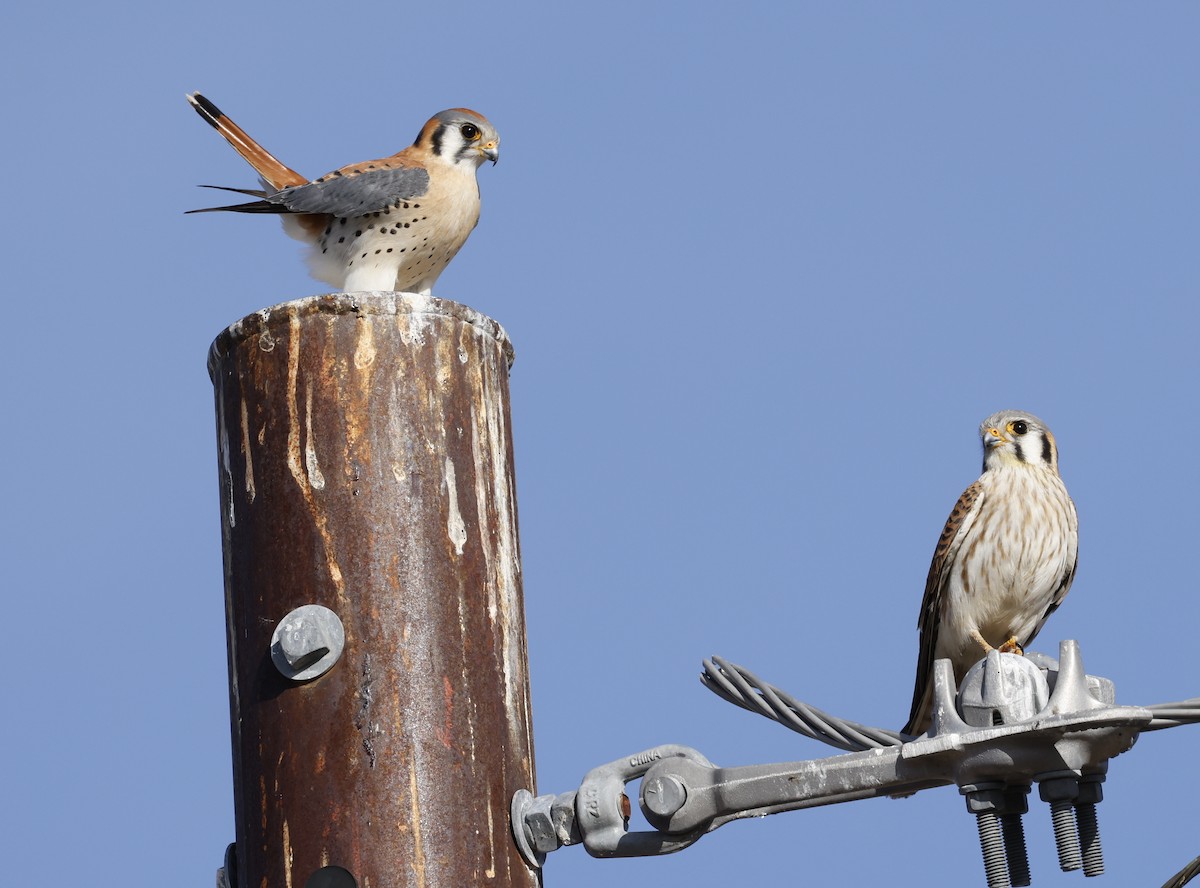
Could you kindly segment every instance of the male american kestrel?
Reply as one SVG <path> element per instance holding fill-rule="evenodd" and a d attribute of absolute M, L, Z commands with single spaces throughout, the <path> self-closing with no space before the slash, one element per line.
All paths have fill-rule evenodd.
<path fill-rule="evenodd" d="M 1057 447 L 1053 436 L 1043 421 L 1022 411 L 1003 411 L 987 418 L 979 427 L 984 451 L 983 474 L 963 492 L 953 509 L 936 546 L 919 615 L 920 646 L 911 712 L 903 733 L 917 736 L 929 728 L 934 661 L 945 657 L 952 661 L 956 685 L 960 683 L 970 667 L 993 648 L 1021 654 L 1067 594 L 1075 574 L 1078 542 L 1078 522 L 1075 507 L 1059 475 Z"/>
<path fill-rule="evenodd" d="M 462 246 L 478 221 L 480 204 L 476 171 L 485 160 L 498 161 L 499 136 L 489 121 L 475 112 L 460 108 L 439 112 L 424 125 L 413 145 L 389 157 L 349 165 L 311 181 L 278 161 L 200 93 L 188 95 L 188 101 L 260 175 L 264 190 L 216 187 L 261 198 L 253 202 L 190 211 L 197 212 L 225 211 L 280 214 L 286 233 L 310 245 L 309 264 L 314 277 L 344 291 L 391 290 L 429 294 L 435 281 Z"/>

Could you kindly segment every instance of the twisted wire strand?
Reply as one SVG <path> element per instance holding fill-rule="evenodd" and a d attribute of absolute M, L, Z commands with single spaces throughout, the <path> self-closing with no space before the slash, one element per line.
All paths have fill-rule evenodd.
<path fill-rule="evenodd" d="M 869 749 L 899 746 L 908 738 L 899 732 L 865 725 L 833 716 L 796 698 L 759 678 L 749 670 L 718 656 L 703 661 L 702 684 L 719 697 L 746 710 L 778 722 L 796 732 L 840 749 L 854 752 Z M 1200 698 L 1146 706 L 1153 714 L 1152 722 L 1142 731 L 1154 731 L 1185 724 L 1200 722 Z"/>
<path fill-rule="evenodd" d="M 852 752 L 900 746 L 906 737 L 899 732 L 865 725 L 836 717 L 796 699 L 786 692 L 763 681 L 750 671 L 717 656 L 703 662 L 704 672 L 701 676 L 702 684 L 726 701 L 752 712 L 774 720 L 803 735 L 835 747 Z"/>
<path fill-rule="evenodd" d="M 1161 888 L 1180 888 L 1190 882 L 1198 874 L 1200 874 L 1200 857 L 1197 857 L 1187 864 L 1183 869 L 1168 880 Z"/>
<path fill-rule="evenodd" d="M 1184 701 L 1157 704 L 1146 707 L 1152 712 L 1154 717 L 1149 726 L 1142 730 L 1146 731 L 1158 730 L 1185 724 L 1200 722 L 1200 698 L 1192 698 Z"/>

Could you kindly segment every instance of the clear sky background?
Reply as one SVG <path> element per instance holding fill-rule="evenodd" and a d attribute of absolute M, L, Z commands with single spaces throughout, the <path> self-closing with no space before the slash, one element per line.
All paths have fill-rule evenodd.
<path fill-rule="evenodd" d="M 1081 561 L 1074 590 L 1033 647 L 1055 654 L 1059 639 L 1079 639 L 1088 671 L 1114 679 L 1121 703 L 1146 704 L 1200 695 L 1196 640 L 1198 273 L 1200 10 L 1193 4 L 598 3 L 254 4 L 17 4 L 0 30 L 7 316 L 3 369 L 5 495 L 4 866 L 8 885 L 209 886 L 233 829 L 214 417 L 205 350 L 221 328 L 261 307 L 323 291 L 272 218 L 182 215 L 212 199 L 196 183 L 254 186 L 253 172 L 185 105 L 184 92 L 200 89 L 291 166 L 311 175 L 406 147 L 431 112 L 463 104 L 487 114 L 503 135 L 501 164 L 481 169 L 482 224 L 434 290 L 500 320 L 516 344 L 512 394 L 539 791 L 566 792 L 593 766 L 665 741 L 693 745 L 721 766 L 817 758 L 834 751 L 719 701 L 697 683 L 702 657 L 720 653 L 835 714 L 897 728 L 907 715 L 917 643 L 916 617 L 933 544 L 956 497 L 979 473 L 978 421 L 1000 408 L 1028 409 L 1049 421 L 1081 519 Z M 546 886 L 983 884 L 974 824 L 953 788 L 732 823 L 671 858 L 597 861 L 574 847 L 550 855 Z M 1111 885 L 1158 885 L 1196 853 L 1197 728 L 1152 733 L 1113 763 L 1100 815 Z M 1047 808 L 1037 801 L 1027 821 L 1035 886 L 1079 883 L 1056 868 Z"/>

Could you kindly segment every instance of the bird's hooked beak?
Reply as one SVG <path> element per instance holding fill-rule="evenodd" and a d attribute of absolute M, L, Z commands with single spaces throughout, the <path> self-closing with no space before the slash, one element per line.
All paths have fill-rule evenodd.
<path fill-rule="evenodd" d="M 984 437 L 984 443 L 985 449 L 990 450 L 1002 444 L 1010 442 L 998 428 L 993 427 L 986 430 Z"/>
<path fill-rule="evenodd" d="M 497 139 L 483 144 L 478 149 L 483 157 L 490 161 L 495 165 L 498 161 L 499 152 Z"/>

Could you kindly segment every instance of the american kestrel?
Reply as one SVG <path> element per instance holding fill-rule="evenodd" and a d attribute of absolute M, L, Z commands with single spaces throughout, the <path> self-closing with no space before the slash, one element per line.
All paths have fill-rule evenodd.
<path fill-rule="evenodd" d="M 264 190 L 216 187 L 260 198 L 253 202 L 189 211 L 198 212 L 225 211 L 280 214 L 286 233 L 310 245 L 309 264 L 313 277 L 344 291 L 391 290 L 429 294 L 435 281 L 462 246 L 479 220 L 479 195 L 476 172 L 483 161 L 498 161 L 499 136 L 489 120 L 463 107 L 439 112 L 424 125 L 413 145 L 389 157 L 349 165 L 311 181 L 278 161 L 200 93 L 188 95 L 188 101 L 260 175 Z"/>
<path fill-rule="evenodd" d="M 1022 411 L 1003 411 L 987 418 L 980 426 L 984 455 L 982 476 L 963 492 L 953 509 L 935 548 L 919 616 L 920 646 L 911 712 L 904 734 L 921 735 L 929 728 L 934 661 L 945 657 L 952 661 L 956 685 L 960 683 L 970 667 L 993 648 L 1021 654 L 1068 593 L 1077 563 L 1078 527 L 1076 509 L 1059 475 L 1057 442 L 1043 421 Z"/>

